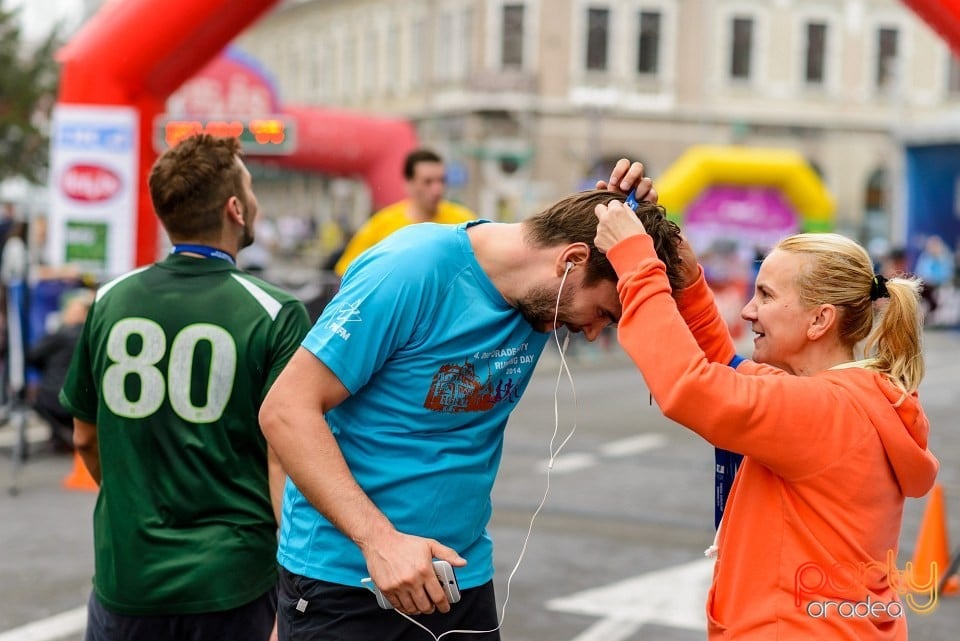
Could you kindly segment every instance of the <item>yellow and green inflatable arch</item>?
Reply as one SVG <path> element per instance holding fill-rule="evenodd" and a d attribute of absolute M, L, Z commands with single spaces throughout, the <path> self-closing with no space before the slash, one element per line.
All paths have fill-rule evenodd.
<path fill-rule="evenodd" d="M 827 188 L 805 158 L 795 150 L 785 149 L 698 145 L 690 148 L 663 174 L 655 180 L 660 202 L 666 209 L 670 217 L 683 224 L 685 210 L 707 189 L 716 185 L 728 185 L 748 187 L 767 187 L 779 191 L 792 206 L 797 214 L 802 231 L 813 232 L 829 231 L 833 228 L 835 203 Z"/>

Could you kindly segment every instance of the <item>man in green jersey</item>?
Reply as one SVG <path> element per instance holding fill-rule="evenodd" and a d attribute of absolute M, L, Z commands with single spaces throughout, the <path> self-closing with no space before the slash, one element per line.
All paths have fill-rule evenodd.
<path fill-rule="evenodd" d="M 189 138 L 162 155 L 151 170 L 149 184 L 154 208 L 173 245 L 172 254 L 156 264 L 135 270 L 100 287 L 90 311 L 59 399 L 75 418 L 75 445 L 100 488 L 94 515 L 95 572 L 88 610 L 87 641 L 138 641 L 186 639 L 267 639 L 274 623 L 276 604 L 276 532 L 283 473 L 263 438 L 257 419 L 260 403 L 311 325 L 304 307 L 296 298 L 236 268 L 236 253 L 251 243 L 258 206 L 237 140 L 203 135 Z"/>

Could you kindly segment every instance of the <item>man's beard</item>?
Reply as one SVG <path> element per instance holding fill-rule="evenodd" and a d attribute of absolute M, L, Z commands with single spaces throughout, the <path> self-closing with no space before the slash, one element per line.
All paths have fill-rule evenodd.
<path fill-rule="evenodd" d="M 254 240 L 254 235 L 252 230 L 249 226 L 245 226 L 242 232 L 240 248 L 242 249 L 248 247 L 253 244 Z"/>
<path fill-rule="evenodd" d="M 255 239 L 253 225 L 253 220 L 248 220 L 247 215 L 251 210 L 251 206 L 245 198 L 243 201 L 243 213 L 244 225 L 242 232 L 240 248 L 242 249 L 251 246 Z"/>
<path fill-rule="evenodd" d="M 575 294 L 574 289 L 569 286 L 565 286 L 559 302 L 559 312 L 558 314 L 557 294 L 548 287 L 540 285 L 532 288 L 520 299 L 516 303 L 516 307 L 526 321 L 538 331 L 547 333 L 549 324 L 553 324 L 555 316 L 558 324 L 565 322 L 565 313 L 571 304 Z"/>

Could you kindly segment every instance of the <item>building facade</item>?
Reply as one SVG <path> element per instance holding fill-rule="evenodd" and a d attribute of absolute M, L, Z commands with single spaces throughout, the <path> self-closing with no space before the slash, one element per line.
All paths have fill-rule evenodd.
<path fill-rule="evenodd" d="M 422 143 L 438 149 L 450 164 L 450 194 L 485 217 L 514 221 L 606 174 L 619 156 L 642 160 L 654 179 L 694 143 L 794 148 L 808 159 L 837 200 L 837 229 L 866 241 L 880 237 L 902 243 L 902 153 L 898 130 L 945 117 L 960 105 L 960 68 L 947 47 L 928 26 L 895 0 L 293 0 L 283 3 L 236 42 L 274 71 L 284 103 L 315 105 L 405 117 L 415 123 Z M 257 188 L 273 211 L 289 210 L 291 192 L 321 218 L 345 207 L 356 225 L 368 214 L 369 201 L 339 180 L 297 177 L 293 193 L 281 177 Z"/>

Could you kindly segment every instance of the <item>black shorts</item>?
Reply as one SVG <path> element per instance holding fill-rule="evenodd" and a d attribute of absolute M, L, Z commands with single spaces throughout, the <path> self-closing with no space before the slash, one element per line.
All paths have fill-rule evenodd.
<path fill-rule="evenodd" d="M 294 574 L 280 567 L 278 607 L 278 628 L 280 641 L 431 641 L 430 635 L 394 611 L 380 608 L 373 593 L 363 588 L 355 588 L 313 579 Z M 493 630 L 498 627 L 498 616 L 492 580 L 481 587 L 461 590 L 461 601 L 452 605 L 449 612 L 412 617 L 437 635 L 450 630 Z M 499 630 L 483 634 L 449 635 L 442 641 L 500 641 Z M 301 612 L 297 607 L 302 598 L 306 603 Z"/>
<path fill-rule="evenodd" d="M 84 641 L 267 641 L 276 619 L 277 591 L 272 588 L 262 596 L 247 604 L 230 610 L 208 613 L 173 615 L 152 615 L 132 616 L 117 614 L 106 609 L 92 591 L 88 603 L 88 617 Z"/>

